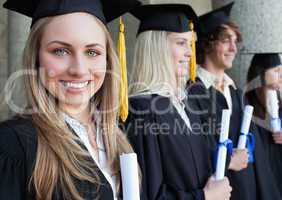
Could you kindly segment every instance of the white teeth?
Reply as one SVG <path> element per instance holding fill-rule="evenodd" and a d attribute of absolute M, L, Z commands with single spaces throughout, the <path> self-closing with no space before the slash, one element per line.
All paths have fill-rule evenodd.
<path fill-rule="evenodd" d="M 80 89 L 86 87 L 88 85 L 89 81 L 77 83 L 73 82 L 68 82 L 64 81 L 62 82 L 65 87 L 75 88 L 76 89 Z"/>

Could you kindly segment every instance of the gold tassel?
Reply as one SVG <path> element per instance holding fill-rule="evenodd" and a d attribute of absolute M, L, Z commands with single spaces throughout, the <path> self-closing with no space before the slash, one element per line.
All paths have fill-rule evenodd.
<path fill-rule="evenodd" d="M 190 60 L 190 68 L 189 66 L 190 74 L 189 72 L 190 76 L 190 80 L 193 82 L 195 82 L 196 78 L 196 67 L 197 69 L 196 60 L 196 33 L 194 31 L 194 25 L 192 21 L 191 23 L 190 21 L 189 26 L 192 32 L 192 42 L 191 46 L 192 50 L 192 54 Z"/>
<path fill-rule="evenodd" d="M 121 17 L 120 16 L 119 34 L 117 52 L 118 50 L 118 55 L 120 64 L 121 78 L 120 91 L 119 102 L 120 104 L 119 115 L 123 122 L 127 119 L 128 113 L 128 91 L 127 78 L 126 59 L 126 55 L 125 36 L 125 27 Z"/>

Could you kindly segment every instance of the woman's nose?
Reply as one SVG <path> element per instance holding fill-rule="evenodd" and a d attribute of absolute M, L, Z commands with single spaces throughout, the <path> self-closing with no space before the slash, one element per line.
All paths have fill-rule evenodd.
<path fill-rule="evenodd" d="M 88 69 L 86 60 L 84 59 L 87 59 L 83 57 L 78 55 L 73 58 L 71 64 L 70 62 L 69 73 L 72 75 L 78 76 L 82 76 L 88 73 Z"/>

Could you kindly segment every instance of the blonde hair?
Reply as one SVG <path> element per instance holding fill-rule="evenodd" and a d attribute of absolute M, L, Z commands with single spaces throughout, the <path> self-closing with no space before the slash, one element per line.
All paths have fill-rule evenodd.
<path fill-rule="evenodd" d="M 129 90 L 130 95 L 134 95 L 141 92 L 145 90 L 157 90 L 161 92 L 164 91 L 164 92 L 171 91 L 176 85 L 176 76 L 172 76 L 172 74 L 175 75 L 171 53 L 168 40 L 168 36 L 169 32 L 163 31 L 146 31 L 139 35 L 136 42 L 133 63 L 132 80 L 131 78 L 130 92 Z"/>
<path fill-rule="evenodd" d="M 96 166 L 89 161 L 89 154 L 77 143 L 77 139 L 68 127 L 59 113 L 58 106 L 54 98 L 44 87 L 38 76 L 39 67 L 38 54 L 42 35 L 44 31 L 44 27 L 54 18 L 51 17 L 39 19 L 32 27 L 23 55 L 23 63 L 26 68 L 31 71 L 37 70 L 37 75 L 30 75 L 26 77 L 26 86 L 29 93 L 28 98 L 29 106 L 37 112 L 32 114 L 33 124 L 37 130 L 38 140 L 37 155 L 34 169 L 29 186 L 34 188 L 36 195 L 36 199 L 45 200 L 51 200 L 56 186 L 60 187 L 64 197 L 68 197 L 68 199 L 83 200 L 76 188 L 73 178 L 84 181 L 88 181 L 99 186 L 100 182 Z M 94 17 L 98 22 L 106 34 L 107 42 L 107 69 L 109 73 L 106 73 L 105 79 L 102 86 L 91 101 L 92 108 L 98 106 L 101 113 L 101 121 L 104 142 L 109 166 L 117 176 L 117 183 L 120 184 L 119 168 L 119 154 L 132 152 L 132 149 L 125 136 L 117 126 L 118 108 L 119 80 L 112 74 L 120 74 L 118 60 L 111 37 L 105 25 Z"/>

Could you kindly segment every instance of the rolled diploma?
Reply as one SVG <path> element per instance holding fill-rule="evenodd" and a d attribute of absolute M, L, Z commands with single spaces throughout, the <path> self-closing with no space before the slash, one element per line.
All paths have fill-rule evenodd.
<path fill-rule="evenodd" d="M 245 105 L 244 112 L 243 120 L 242 122 L 241 129 L 240 133 L 242 133 L 245 135 L 240 135 L 237 149 L 242 149 L 246 148 L 247 136 L 248 135 L 250 126 L 253 113 L 254 107 L 249 105 L 247 105 L 246 107 Z"/>
<path fill-rule="evenodd" d="M 279 104 L 277 92 L 274 90 L 267 90 L 266 95 L 266 105 L 267 111 L 269 114 L 271 118 L 270 124 L 273 131 L 276 132 L 280 131 L 281 127 L 281 124 L 279 116 Z"/>
<path fill-rule="evenodd" d="M 123 196 L 123 200 L 140 200 L 139 181 L 138 171 L 137 156 L 135 153 L 127 153 L 129 154 L 124 154 L 120 155 L 120 164 L 121 170 L 122 184 Z"/>
<path fill-rule="evenodd" d="M 225 168 L 226 162 L 227 148 L 224 146 L 220 146 L 218 151 L 216 167 L 216 172 L 215 176 L 216 180 L 222 180 L 224 177 Z M 229 131 L 229 127 L 230 121 L 231 111 L 227 109 L 224 109 L 222 112 L 222 119 L 220 137 L 219 142 L 221 143 L 225 142 L 228 138 Z"/>

